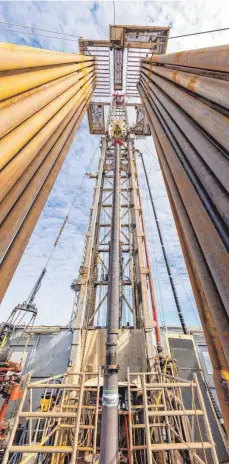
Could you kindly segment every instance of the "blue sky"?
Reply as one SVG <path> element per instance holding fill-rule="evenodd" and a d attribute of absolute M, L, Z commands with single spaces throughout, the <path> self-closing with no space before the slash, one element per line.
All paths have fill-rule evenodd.
<path fill-rule="evenodd" d="M 89 136 L 87 118 L 85 117 L 77 134 L 62 169 L 9 288 L 1 307 L 1 320 L 5 320 L 15 305 L 25 300 L 30 292 L 44 265 L 66 214 L 99 140 L 97 136 Z M 46 325 L 67 324 L 71 315 L 73 300 L 73 294 L 70 288 L 71 281 L 77 277 L 82 255 L 84 239 L 93 192 L 94 181 L 86 178 L 57 249 L 54 254 L 36 301 L 39 313 L 36 323 Z M 108 39 L 109 24 L 113 24 L 113 5 L 111 1 L 90 2 L 76 1 L 55 2 L 38 1 L 12 2 L 0 2 L 0 20 L 54 30 L 88 38 Z M 170 2 L 119 1 L 115 0 L 116 24 L 171 25 L 171 36 L 212 29 L 228 27 L 229 2 L 204 2 L 198 1 Z M 137 141 L 136 146 L 144 153 L 147 169 L 150 174 L 150 182 L 173 273 L 181 304 L 188 324 L 197 325 L 197 313 L 167 197 L 152 140 Z M 165 268 L 141 167 L 139 165 L 140 181 L 142 192 L 156 297 L 161 321 L 166 320 L 168 324 L 176 324 L 178 320 Z M 22 28 L 13 27 L 23 33 L 2 32 L 2 28 L 13 29 L 11 26 L 0 24 L 0 41 L 70 52 L 78 51 L 78 42 L 25 35 Z M 229 43 L 229 31 L 186 38 L 169 40 L 168 52 Z M 95 173 L 99 154 L 98 150 L 90 170 Z"/>

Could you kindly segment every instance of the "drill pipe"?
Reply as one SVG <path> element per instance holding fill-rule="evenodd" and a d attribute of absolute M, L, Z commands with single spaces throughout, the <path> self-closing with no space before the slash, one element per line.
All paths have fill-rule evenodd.
<path fill-rule="evenodd" d="M 94 71 L 95 67 L 93 66 L 82 72 L 75 72 L 66 77 L 63 77 L 51 83 L 47 88 L 43 89 L 38 88 L 36 92 L 30 96 L 11 105 L 1 110 L 0 111 L 0 137 L 2 137 L 19 125 L 65 91 L 66 90 L 71 87 L 91 71 Z"/>
<path fill-rule="evenodd" d="M 92 60 L 91 56 L 88 56 L 68 53 L 56 52 L 29 47 L 10 44 L 0 43 L 0 71 L 4 71 L 15 70 L 26 68 L 35 68 L 41 66 L 48 66 L 57 64 L 76 63 L 83 63 Z"/>
<path fill-rule="evenodd" d="M 195 50 L 191 50 L 180 52 L 173 53 L 162 55 L 153 55 L 150 60 L 152 62 L 162 64 L 167 64 L 184 66 L 196 68 L 214 70 L 216 71 L 229 72 L 229 45 L 223 45 Z"/>
<path fill-rule="evenodd" d="M 154 84 L 150 82 L 150 87 L 155 95 L 157 96 L 161 103 L 171 115 L 174 121 L 192 145 L 197 152 L 215 175 L 225 190 L 229 193 L 229 168 L 228 157 L 226 151 L 221 150 L 207 137 L 205 135 L 192 120 L 192 119 L 182 112 L 178 106 L 163 92 Z"/>
<path fill-rule="evenodd" d="M 84 88 L 84 93 L 94 77 L 94 73 L 92 72 L 88 74 L 85 69 L 85 77 L 71 87 L 56 98 L 25 121 L 2 138 L 0 142 L 0 170 L 6 166 L 9 162 L 18 152 L 22 148 L 31 140 L 33 136 L 43 128 L 53 116 L 57 114 L 58 112 L 72 97 L 77 96 L 81 88 Z"/>
<path fill-rule="evenodd" d="M 162 90 L 186 112 L 190 116 L 225 149 L 229 151 L 229 139 L 228 135 L 229 131 L 229 119 L 204 103 L 200 101 L 188 93 L 181 89 L 176 85 L 157 75 L 152 72 L 141 69 L 141 75 L 145 74 L 148 78 L 147 88 L 150 87 L 150 81 L 154 83 Z"/>
<path fill-rule="evenodd" d="M 67 102 L 64 106 L 30 141 L 13 159 L 0 173 L 0 201 L 4 200 L 3 199 L 31 162 L 35 157 L 39 151 L 44 145 L 48 140 L 59 125 L 73 108 L 77 102 L 81 102 L 81 97 L 85 97 L 86 95 L 84 86 L 78 93 Z M 94 81 L 92 81 L 89 86 L 88 91 L 92 90 L 93 88 Z"/>
<path fill-rule="evenodd" d="M 212 299 L 210 302 L 212 308 L 217 298 L 215 286 L 210 274 L 208 267 L 198 243 L 196 236 L 186 212 L 178 191 L 170 172 L 164 156 L 159 147 L 158 149 L 159 142 L 156 142 L 157 152 L 160 156 L 160 163 L 168 195 L 180 241 L 190 279 L 198 310 L 209 352 L 213 368 L 213 377 L 218 397 L 224 417 L 225 427 L 229 432 L 229 404 L 228 400 L 229 390 L 227 380 L 229 369 L 224 353 L 224 343 L 222 344 L 217 332 L 218 328 L 213 319 L 209 304 L 206 297 L 211 294 Z M 220 301 L 215 304 L 215 316 L 217 313 L 220 321 L 219 308 Z M 223 321 L 227 324 L 229 322 Z"/>
<path fill-rule="evenodd" d="M 226 355 L 228 355 L 228 319 L 216 286 L 191 222 L 176 184 L 165 155 L 168 150 L 168 146 L 164 152 L 161 144 L 166 139 L 162 127 L 156 131 L 155 116 L 152 118 L 153 112 L 144 94 L 143 89 L 139 87 L 142 100 L 145 107 L 158 155 L 169 197 L 173 213 L 191 282 L 199 313 L 207 343 L 213 367 L 216 390 L 219 398 L 227 432 L 229 435 L 229 404 L 228 400 L 229 390 L 228 386 L 229 374 L 228 361 L 226 361 Z"/>
<path fill-rule="evenodd" d="M 177 84 L 186 89 L 190 90 L 198 95 L 217 103 L 226 108 L 229 108 L 229 82 L 221 80 L 220 85 L 218 84 L 217 80 L 211 77 L 205 76 L 201 76 L 188 72 L 189 73 L 178 70 L 174 70 L 163 66 L 156 66 L 152 64 L 150 65 L 146 63 L 150 60 L 145 59 L 142 63 L 142 69 L 145 69 L 163 77 Z"/>
<path fill-rule="evenodd" d="M 229 294 L 228 290 L 229 270 L 229 254 L 221 235 L 219 233 L 221 222 L 220 216 L 214 210 L 209 200 L 205 194 L 201 183 L 197 183 L 194 176 L 191 176 L 191 172 L 186 170 L 180 161 L 179 146 L 171 136 L 166 123 L 156 117 L 155 113 L 151 105 L 150 107 L 150 116 L 154 125 L 156 132 L 160 133 L 160 141 L 163 149 L 166 154 L 170 167 L 179 190 L 187 209 L 189 215 L 212 274 L 225 307 L 227 314 L 229 314 Z M 214 215 L 214 225 L 212 220 Z M 217 221 L 218 228 L 215 227 Z"/>
<path fill-rule="evenodd" d="M 159 111 L 160 115 L 166 123 L 170 131 L 174 138 L 179 144 L 180 149 L 179 152 L 180 153 L 179 157 L 187 173 L 189 172 L 189 176 L 193 178 L 195 183 L 199 180 L 209 198 L 209 200 L 221 216 L 222 220 L 219 226 L 218 225 L 217 217 L 215 218 L 215 214 L 212 215 L 212 220 L 225 242 L 225 246 L 229 249 L 229 244 L 227 227 L 229 226 L 229 215 L 228 206 L 229 198 L 228 193 L 220 184 L 214 173 L 214 170 L 209 170 L 206 166 L 201 157 L 192 146 L 192 145 L 180 130 L 179 126 L 174 123 L 173 112 L 168 112 L 167 106 L 163 107 L 160 101 L 157 87 L 155 87 L 155 91 L 150 94 L 149 98 L 153 105 L 155 105 L 155 111 Z M 227 165 L 227 172 L 229 168 L 228 160 L 224 158 Z M 202 196 L 202 192 L 199 193 L 200 197 Z M 209 214 L 211 215 L 210 209 Z"/>
<path fill-rule="evenodd" d="M 1 283 L 0 292 L 0 304 L 2 300 L 14 274 L 35 226 L 38 220 L 48 198 L 50 192 L 53 186 L 75 136 L 81 121 L 84 115 L 87 110 L 92 92 L 88 96 L 87 102 L 84 105 L 78 119 L 69 136 L 54 165 L 43 185 L 27 215 L 20 228 L 15 238 L 7 252 L 0 266 L 0 279 Z"/>
<path fill-rule="evenodd" d="M 75 113 L 77 108 L 74 107 L 69 113 L 46 143 L 39 152 L 35 158 L 30 164 L 0 204 L 0 226 L 26 187 L 37 170 L 45 159 L 48 154 L 67 125 Z M 81 103 L 80 109 L 82 105 Z"/>
<path fill-rule="evenodd" d="M 0 100 L 4 100 L 0 105 L 6 105 L 7 99 L 9 99 L 11 104 L 18 100 L 18 95 L 27 91 L 31 91 L 31 89 L 35 89 L 35 93 L 39 90 L 39 86 L 55 81 L 59 78 L 64 77 L 78 71 L 83 71 L 89 68 L 94 65 L 94 61 L 92 60 L 86 63 L 72 64 L 69 65 L 42 69 L 43 70 L 34 71 L 12 75 L 2 76 L 0 78 Z M 1 51 L 0 54 L 1 57 Z"/>
<path fill-rule="evenodd" d="M 83 106 L 83 102 L 80 107 L 76 110 L 74 115 L 58 139 L 54 146 L 50 151 L 41 165 L 13 207 L 0 228 L 0 263 L 9 246 L 28 211 L 32 205 L 39 191 L 52 168 L 64 145 L 77 121 Z M 11 191 L 9 195 L 11 198 Z M 1 209 L 1 203 L 0 205 L 0 211 Z"/>
<path fill-rule="evenodd" d="M 119 314 L 120 268 L 120 145 L 116 143 L 114 151 L 114 167 L 113 190 L 112 210 L 111 231 L 111 238 L 109 258 L 108 290 L 107 321 L 106 363 L 104 371 L 104 381 L 103 396 L 102 417 L 100 448 L 100 464 L 116 464 L 118 460 L 118 385 L 117 352 L 118 333 L 119 327 Z"/>

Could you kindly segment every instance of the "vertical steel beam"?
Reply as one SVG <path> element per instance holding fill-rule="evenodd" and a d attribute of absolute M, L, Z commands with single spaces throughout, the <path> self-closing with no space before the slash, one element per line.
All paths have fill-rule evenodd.
<path fill-rule="evenodd" d="M 119 309 L 120 263 L 120 144 L 115 144 L 114 171 L 111 231 L 111 239 L 109 259 L 108 292 L 107 330 L 106 355 L 106 364 L 104 372 L 103 406 L 102 413 L 101 443 L 100 444 L 100 460 L 101 464 L 114 464 L 118 462 L 118 380 L 117 353 L 117 348 L 119 325 Z"/>
<path fill-rule="evenodd" d="M 82 330 L 85 326 L 85 322 L 88 316 L 87 311 L 89 312 L 88 304 L 90 297 L 90 290 L 94 284 L 93 277 L 94 261 L 96 249 L 96 233 L 98 232 L 99 216 L 99 204 L 101 200 L 105 158 L 107 147 L 107 141 L 104 137 L 101 142 L 101 157 L 100 157 L 96 183 L 94 191 L 94 197 L 88 229 L 85 240 L 83 260 L 79 275 L 80 286 L 80 290 L 78 299 L 77 310 L 71 324 L 73 332 L 72 347 L 70 355 L 70 365 L 69 372 L 76 372 L 80 371 L 80 368 L 83 354 L 81 345 L 82 341 Z M 74 381 L 76 378 L 72 377 Z"/>

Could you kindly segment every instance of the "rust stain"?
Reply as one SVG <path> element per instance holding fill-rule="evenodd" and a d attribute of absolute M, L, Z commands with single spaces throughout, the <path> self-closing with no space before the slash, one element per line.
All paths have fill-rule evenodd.
<path fill-rule="evenodd" d="M 175 81 L 177 81 L 177 77 L 178 71 L 172 71 L 172 76 L 171 76 L 173 81 L 177 82 Z"/>
<path fill-rule="evenodd" d="M 179 63 L 180 62 L 180 58 L 182 58 L 182 57 L 184 53 L 185 52 L 180 51 L 182 52 L 177 52 L 175 55 L 175 63 Z"/>
<path fill-rule="evenodd" d="M 196 87 L 196 84 L 199 79 L 199 77 L 195 77 L 191 78 L 188 82 L 187 88 L 190 90 L 195 91 Z"/>

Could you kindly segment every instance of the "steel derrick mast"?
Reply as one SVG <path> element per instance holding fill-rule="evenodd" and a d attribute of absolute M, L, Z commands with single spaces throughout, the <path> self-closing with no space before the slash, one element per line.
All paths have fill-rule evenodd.
<path fill-rule="evenodd" d="M 160 331 L 154 316 L 156 312 L 148 258 L 142 206 L 138 179 L 134 141 L 129 128 L 125 101 L 122 95 L 114 95 L 110 107 L 107 133 L 101 140 L 101 152 L 97 173 L 87 173 L 95 182 L 93 201 L 79 275 L 72 285 L 75 292 L 75 302 L 71 325 L 73 335 L 68 369 L 66 373 L 35 382 L 28 378 L 2 464 L 7 463 L 11 453 L 16 453 L 23 459 L 24 452 L 42 456 L 52 464 L 61 464 L 69 454 L 71 463 L 88 462 L 107 464 L 126 462 L 132 464 L 144 462 L 166 464 L 207 462 L 217 464 L 218 460 L 197 376 L 190 382 L 177 376 L 177 368 L 172 358 L 164 355 L 161 346 Z M 27 421 L 28 432 L 23 445 L 14 443 L 14 438 L 19 422 L 22 418 Z M 36 408 L 36 395 L 39 390 L 41 395 L 40 408 Z M 26 401 L 27 391 L 30 399 L 29 406 Z M 184 401 L 188 402 L 187 410 Z M 190 416 L 193 420 L 191 427 Z"/>
<path fill-rule="evenodd" d="M 39 90 L 46 104 L 56 97 L 55 103 L 48 107 L 53 118 L 40 130 L 40 118 L 35 117 L 37 134 L 31 140 L 32 148 L 38 137 L 41 145 L 35 165 L 43 169 L 36 171 L 36 177 L 41 183 L 33 206 L 25 217 L 25 210 L 18 234 L 12 227 L 11 234 L 15 239 L 8 250 L 9 242 L 5 243 L 2 273 L 7 276 L 7 286 L 11 277 L 5 272 L 12 264 L 12 250 L 17 251 L 17 261 L 22 254 L 21 241 L 25 244 L 33 228 L 37 216 L 70 145 L 84 112 L 88 110 L 90 134 L 101 134 L 101 150 L 97 172 L 88 172 L 88 177 L 95 181 L 94 193 L 79 275 L 72 285 L 75 295 L 74 308 L 70 322 L 71 348 L 66 372 L 38 380 L 27 376 L 21 401 L 6 448 L 3 464 L 9 463 L 13 452 L 20 464 L 25 464 L 29 459 L 54 464 L 95 462 L 114 464 L 119 462 L 173 464 L 218 463 L 214 442 L 203 398 L 202 379 L 197 360 L 197 375 L 192 376 L 192 357 L 186 377 L 180 372 L 172 356 L 185 346 L 190 355 L 191 335 L 173 337 L 173 345 L 166 334 L 167 345 L 161 337 L 154 296 L 136 159 L 135 136 L 153 135 L 167 184 L 168 178 L 163 152 L 167 152 L 166 138 L 158 125 L 157 116 L 175 146 L 173 138 L 179 134 L 171 120 L 169 131 L 164 121 L 165 102 L 179 120 L 174 104 L 157 89 L 162 85 L 166 93 L 172 84 L 164 85 L 163 78 L 171 76 L 158 55 L 165 54 L 169 31 L 166 27 L 110 26 L 110 41 L 79 40 L 81 55 L 51 56 L 50 72 L 44 74 L 42 69 L 33 77 L 54 79 L 53 68 L 57 77 L 64 77 L 62 71 L 70 74 L 59 88 L 58 81 Z M 25 114 L 20 116 L 20 123 L 30 124 L 29 117 L 35 103 L 38 111 L 39 105 L 34 88 Z M 10 188 L 17 192 L 17 177 L 9 187 L 7 174 L 0 211 L 7 215 L 7 195 Z M 30 197 L 30 176 L 34 175 L 33 163 L 22 172 L 20 183 L 29 182 L 25 190 L 26 198 Z M 128 124 L 127 109 L 132 106 L 136 108 L 136 124 L 132 127 Z M 47 172 L 42 163 L 44 158 L 48 164 L 51 180 L 42 184 Z M 12 164 L 6 165 L 4 174 L 20 160 L 12 151 Z M 14 214 L 19 221 L 22 213 L 16 197 Z M 27 137 L 19 147 L 28 150 L 30 135 L 26 131 Z M 23 423 L 23 440 L 16 439 L 18 428 Z M 111 87 L 116 91 L 124 90 L 126 94 L 113 94 Z M 106 123 L 105 105 L 110 105 Z M 153 54 L 157 64 L 153 65 L 149 55 Z M 25 68 L 28 52 L 23 52 Z M 126 97 L 139 99 L 132 104 Z M 22 105 L 16 95 L 15 104 Z M 180 123 L 184 124 L 185 120 L 183 112 Z M 58 97 L 61 88 L 65 96 Z M 52 66 L 60 63 L 57 70 Z M 78 83 L 72 86 L 75 77 Z M 174 206 L 175 216 L 179 213 Z M 159 96 L 164 104 L 158 102 Z M 16 72 L 14 79 L 19 80 Z"/>

